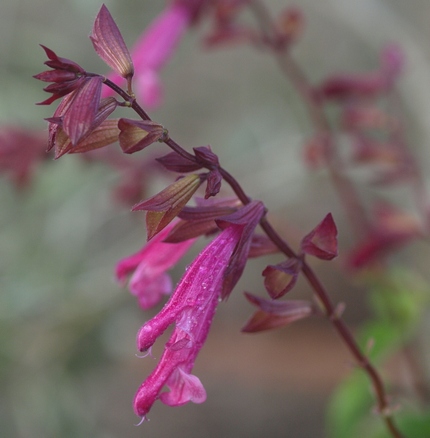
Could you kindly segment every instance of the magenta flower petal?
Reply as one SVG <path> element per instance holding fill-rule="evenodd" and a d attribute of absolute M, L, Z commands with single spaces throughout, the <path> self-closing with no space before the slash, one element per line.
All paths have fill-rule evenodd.
<path fill-rule="evenodd" d="M 206 399 L 206 394 L 202 384 L 191 372 L 197 355 L 206 339 L 220 296 L 225 278 L 225 274 L 233 253 L 242 235 L 243 226 L 231 225 L 219 234 L 197 257 L 187 270 L 170 299 L 159 313 L 142 327 L 138 333 L 137 340 L 138 350 L 144 351 L 150 348 L 156 340 L 171 324 L 175 323 L 175 327 L 171 336 L 165 347 L 164 352 L 156 368 L 143 383 L 137 392 L 134 402 L 134 407 L 136 414 L 144 418 L 151 408 L 154 402 L 158 399 L 171 406 L 178 406 L 189 401 L 200 403 Z M 162 389 L 166 385 L 171 392 L 161 394 Z"/>
<path fill-rule="evenodd" d="M 172 374 L 168 380 L 167 385 L 172 391 L 160 394 L 160 400 L 165 404 L 171 406 L 180 406 L 190 401 L 197 404 L 202 403 L 206 400 L 206 392 L 199 378 L 187 373 L 179 367 Z"/>
<path fill-rule="evenodd" d="M 147 108 L 157 108 L 162 104 L 164 97 L 163 87 L 158 73 L 154 70 L 148 69 L 142 69 L 136 77 L 134 83 L 135 93 Z"/>
<path fill-rule="evenodd" d="M 188 26 L 191 18 L 189 9 L 185 6 L 178 3 L 173 3 L 156 18 L 138 40 L 132 51 L 134 60 L 136 67 L 136 74 L 139 74 L 139 69 L 141 68 L 159 71 L 172 56 L 180 40 Z"/>
<path fill-rule="evenodd" d="M 138 252 L 119 261 L 116 268 L 116 277 L 119 282 L 125 284 L 128 275 L 132 273 L 129 285 L 130 292 L 137 297 L 142 308 L 147 309 L 158 303 L 162 296 L 171 292 L 172 287 L 170 278 L 165 272 L 170 269 L 178 262 L 196 239 L 191 239 L 175 244 L 162 242 L 176 224 L 175 221 L 159 233 L 151 240 Z"/>

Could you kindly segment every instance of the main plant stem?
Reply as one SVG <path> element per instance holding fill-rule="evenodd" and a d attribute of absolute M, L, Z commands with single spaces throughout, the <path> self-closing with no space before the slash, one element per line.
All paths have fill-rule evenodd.
<path fill-rule="evenodd" d="M 333 304 L 326 290 L 310 266 L 303 260 L 302 268 L 302 272 L 310 284 L 314 292 L 322 306 L 328 319 L 354 358 L 358 366 L 362 368 L 368 375 L 375 392 L 378 405 L 378 410 L 391 434 L 395 438 L 402 438 L 403 436 L 398 430 L 394 422 L 382 379 L 376 369 L 370 362 L 366 355 L 362 352 L 350 330 L 344 321 L 341 317 L 338 307 Z M 266 234 L 287 257 L 292 257 L 297 258 L 298 256 L 282 238 L 278 234 L 274 229 L 265 216 L 260 222 L 260 225 Z M 222 174 L 225 181 L 228 182 L 237 195 L 244 204 L 250 202 L 245 193 L 237 182 L 229 173 L 222 169 Z"/>
<path fill-rule="evenodd" d="M 278 43 L 276 28 L 263 2 L 259 0 L 249 0 L 249 5 L 259 23 L 265 44 L 272 50 L 281 69 L 297 91 L 306 107 L 311 121 L 317 134 L 322 137 L 329 172 L 334 185 L 345 208 L 348 216 L 358 236 L 363 236 L 368 229 L 366 214 L 355 189 L 350 180 L 339 171 L 341 164 L 334 141 L 329 122 L 325 114 L 321 103 L 315 95 L 309 81 L 303 71 L 290 55 L 287 49 Z M 403 436 L 395 425 L 382 380 L 376 369 L 361 350 L 351 332 L 341 317 L 325 289 L 308 264 L 304 262 L 302 268 L 303 274 L 307 279 L 325 311 L 327 317 L 341 338 L 359 366 L 366 372 L 372 383 L 378 404 L 378 410 L 393 438 L 402 438 Z M 294 252 L 278 235 L 264 217 L 260 224 L 271 240 L 289 257 L 297 257 Z"/>

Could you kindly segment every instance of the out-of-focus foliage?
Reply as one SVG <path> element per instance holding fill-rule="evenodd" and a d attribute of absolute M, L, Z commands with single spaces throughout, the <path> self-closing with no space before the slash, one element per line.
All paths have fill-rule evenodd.
<path fill-rule="evenodd" d="M 416 338 L 423 327 L 423 322 L 430 299 L 429 287 L 417 273 L 413 274 L 400 269 L 393 270 L 385 275 L 376 275 L 367 280 L 372 286 L 369 295 L 369 299 L 375 318 L 367 322 L 361 327 L 357 336 L 363 349 L 367 352 L 370 360 L 380 368 L 395 354 L 400 359 L 409 358 L 408 344 Z M 365 436 L 380 438 L 389 438 L 385 429 L 381 430 L 379 418 L 376 414 L 369 418 L 369 412 L 375 411 L 375 402 L 366 377 L 361 370 L 356 370 L 335 391 L 328 410 L 328 426 L 329 436 L 335 438 L 349 437 L 354 438 Z M 420 385 L 425 392 L 425 381 L 420 380 L 424 377 L 416 374 L 420 368 L 405 369 L 416 386 L 411 394 L 399 394 L 399 389 L 391 388 L 399 401 L 392 403 L 392 409 L 397 410 L 396 418 L 405 436 L 413 438 L 426 437 L 425 426 L 430 419 L 425 399 L 422 400 Z M 420 348 L 416 348 L 413 359 L 422 362 Z"/>

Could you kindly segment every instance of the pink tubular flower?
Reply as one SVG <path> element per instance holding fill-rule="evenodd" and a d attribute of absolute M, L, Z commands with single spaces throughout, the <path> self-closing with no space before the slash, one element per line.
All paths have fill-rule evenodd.
<path fill-rule="evenodd" d="M 177 45 L 192 19 L 193 10 L 185 4 L 179 3 L 173 3 L 166 10 L 162 12 L 142 35 L 132 50 L 132 57 L 135 70 L 134 81 L 136 94 L 145 107 L 155 108 L 161 104 L 162 98 L 162 88 L 158 77 L 159 72 L 164 65 L 171 57 Z M 113 74 L 108 78 L 119 86 L 122 82 L 122 78 L 117 74 Z M 106 87 L 104 91 L 104 96 L 110 95 L 112 91 Z"/>
<path fill-rule="evenodd" d="M 172 287 L 170 276 L 165 272 L 174 266 L 194 242 L 195 238 L 178 243 L 164 243 L 163 241 L 176 224 L 176 221 L 165 228 L 152 239 L 138 252 L 119 261 L 116 268 L 116 277 L 123 285 L 126 281 L 127 275 L 133 272 L 129 284 L 130 292 L 137 297 L 140 305 L 143 309 L 147 309 L 157 304 L 164 295 L 170 294 Z"/>
<path fill-rule="evenodd" d="M 239 225 L 231 225 L 221 232 L 199 255 L 190 266 L 179 283 L 174 293 L 159 314 L 142 326 L 137 336 L 137 346 L 140 351 L 146 351 L 153 345 L 155 341 L 171 324 L 175 323 L 175 328 L 169 340 L 165 346 L 164 352 L 157 366 L 137 391 L 134 401 L 134 411 L 144 420 L 154 402 L 158 399 L 170 406 L 178 406 L 188 402 L 201 403 L 205 401 L 206 395 L 205 389 L 199 379 L 191 373 L 197 355 L 207 336 L 223 286 L 226 270 L 231 260 L 232 255 L 242 235 L 243 227 Z M 166 384 L 171 392 L 160 392 Z"/>

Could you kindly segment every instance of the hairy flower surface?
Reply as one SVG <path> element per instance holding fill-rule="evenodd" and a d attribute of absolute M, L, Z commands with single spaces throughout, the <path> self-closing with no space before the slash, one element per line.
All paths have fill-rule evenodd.
<path fill-rule="evenodd" d="M 201 403 L 205 401 L 206 395 L 205 389 L 199 379 L 191 373 L 197 355 L 206 339 L 222 291 L 225 274 L 233 253 L 242 235 L 243 226 L 238 225 L 231 225 L 224 230 L 203 250 L 189 267 L 179 283 L 174 293 L 159 314 L 142 326 L 137 336 L 137 346 L 140 351 L 146 351 L 153 345 L 156 340 L 171 324 L 175 323 L 175 328 L 169 340 L 165 346 L 164 352 L 156 368 L 143 383 L 137 392 L 134 402 L 135 413 L 144 419 L 154 403 L 157 399 L 170 406 L 178 406 L 188 402 Z M 170 392 L 161 392 L 165 385 L 169 388 Z"/>
<path fill-rule="evenodd" d="M 137 297 L 140 305 L 143 309 L 147 309 L 157 304 L 163 296 L 171 293 L 172 289 L 172 282 L 170 277 L 166 272 L 176 264 L 194 242 L 195 238 L 178 243 L 164 243 L 163 241 L 177 222 L 173 222 L 159 233 L 151 240 L 138 252 L 121 260 L 117 265 L 116 270 L 116 276 L 119 281 L 124 284 L 128 275 L 132 273 L 129 283 L 129 289 L 131 293 Z"/>

